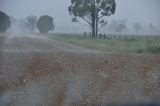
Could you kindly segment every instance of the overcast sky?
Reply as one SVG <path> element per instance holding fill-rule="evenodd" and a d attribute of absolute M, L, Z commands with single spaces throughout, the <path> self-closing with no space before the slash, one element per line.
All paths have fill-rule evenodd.
<path fill-rule="evenodd" d="M 13 16 L 17 18 L 24 18 L 32 14 L 38 16 L 38 17 L 45 14 L 45 15 L 49 15 L 53 16 L 56 23 L 56 25 L 64 25 L 65 28 L 65 25 L 73 25 L 75 24 L 71 24 L 70 19 L 71 21 L 71 17 L 68 12 L 68 7 L 70 4 L 70 0 L 0 0 L 0 10 L 4 11 L 5 12 L 9 15 Z M 130 22 L 139 22 L 143 24 L 145 24 L 152 23 L 156 25 L 160 25 L 160 0 L 116 0 L 117 8 L 115 15 L 114 15 L 108 18 L 111 19 L 118 19 L 116 20 L 124 19 L 128 20 Z"/>

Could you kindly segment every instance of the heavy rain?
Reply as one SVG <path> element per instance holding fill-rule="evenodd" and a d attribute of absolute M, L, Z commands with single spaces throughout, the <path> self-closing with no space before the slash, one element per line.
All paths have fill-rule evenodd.
<path fill-rule="evenodd" d="M 159 22 L 160 16 L 159 12 L 160 8 L 160 0 L 0 0 L 0 106 L 160 106 L 160 20 Z"/>

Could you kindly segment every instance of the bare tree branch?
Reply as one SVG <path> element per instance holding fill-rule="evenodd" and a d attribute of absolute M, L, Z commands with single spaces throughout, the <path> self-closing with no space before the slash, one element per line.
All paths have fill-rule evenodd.
<path fill-rule="evenodd" d="M 90 25 L 92 25 L 92 23 L 88 21 L 88 20 L 83 17 L 82 20 L 83 20 L 89 24 Z"/>
<path fill-rule="evenodd" d="M 86 27 L 90 28 L 92 27 L 88 25 L 80 22 L 76 22 L 79 24 L 86 26 Z"/>
<path fill-rule="evenodd" d="M 102 15 L 97 18 L 100 19 L 104 17 L 104 15 Z"/>

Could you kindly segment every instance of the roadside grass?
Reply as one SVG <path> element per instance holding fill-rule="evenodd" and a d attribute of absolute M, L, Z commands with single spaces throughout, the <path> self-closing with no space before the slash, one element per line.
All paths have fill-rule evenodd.
<path fill-rule="evenodd" d="M 140 36 L 134 35 L 106 35 L 105 40 L 103 37 L 103 39 L 101 38 L 93 39 L 89 37 L 84 37 L 83 35 L 77 34 L 50 34 L 50 36 L 48 37 L 64 42 L 69 43 L 80 46 L 84 47 L 98 50 L 102 51 L 113 52 L 119 52 L 136 53 L 160 53 L 160 36 L 156 35 L 157 36 L 151 35 L 153 36 L 138 35 Z"/>

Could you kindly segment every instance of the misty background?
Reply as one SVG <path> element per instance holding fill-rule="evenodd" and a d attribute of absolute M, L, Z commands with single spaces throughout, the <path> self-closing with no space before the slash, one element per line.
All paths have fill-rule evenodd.
<path fill-rule="evenodd" d="M 0 10 L 5 12 L 6 13 L 10 16 L 14 17 L 19 20 L 24 19 L 28 16 L 33 15 L 37 16 L 38 18 L 42 15 L 49 15 L 55 18 L 54 19 L 55 28 L 53 32 L 72 33 L 82 33 L 86 31 L 89 31 L 89 28 L 79 24 L 71 22 L 72 16 L 70 16 L 68 11 L 68 7 L 71 3 L 70 4 L 70 0 L 0 0 Z M 138 24 L 142 25 L 142 29 L 140 33 L 146 34 L 150 33 L 150 31 L 148 25 L 152 23 L 155 27 L 154 32 L 151 33 L 155 33 L 160 33 L 160 20 L 159 22 L 160 16 L 159 12 L 160 8 L 160 0 L 116 0 L 117 7 L 116 8 L 116 13 L 110 17 L 106 17 L 108 24 L 100 30 L 100 33 L 115 33 L 115 31 L 109 28 L 114 21 L 121 22 L 125 24 L 126 24 L 126 29 L 121 32 L 122 33 L 131 34 L 135 32 L 133 28 L 133 24 L 136 23 L 140 23 Z M 15 27 L 14 30 L 16 29 Z"/>

